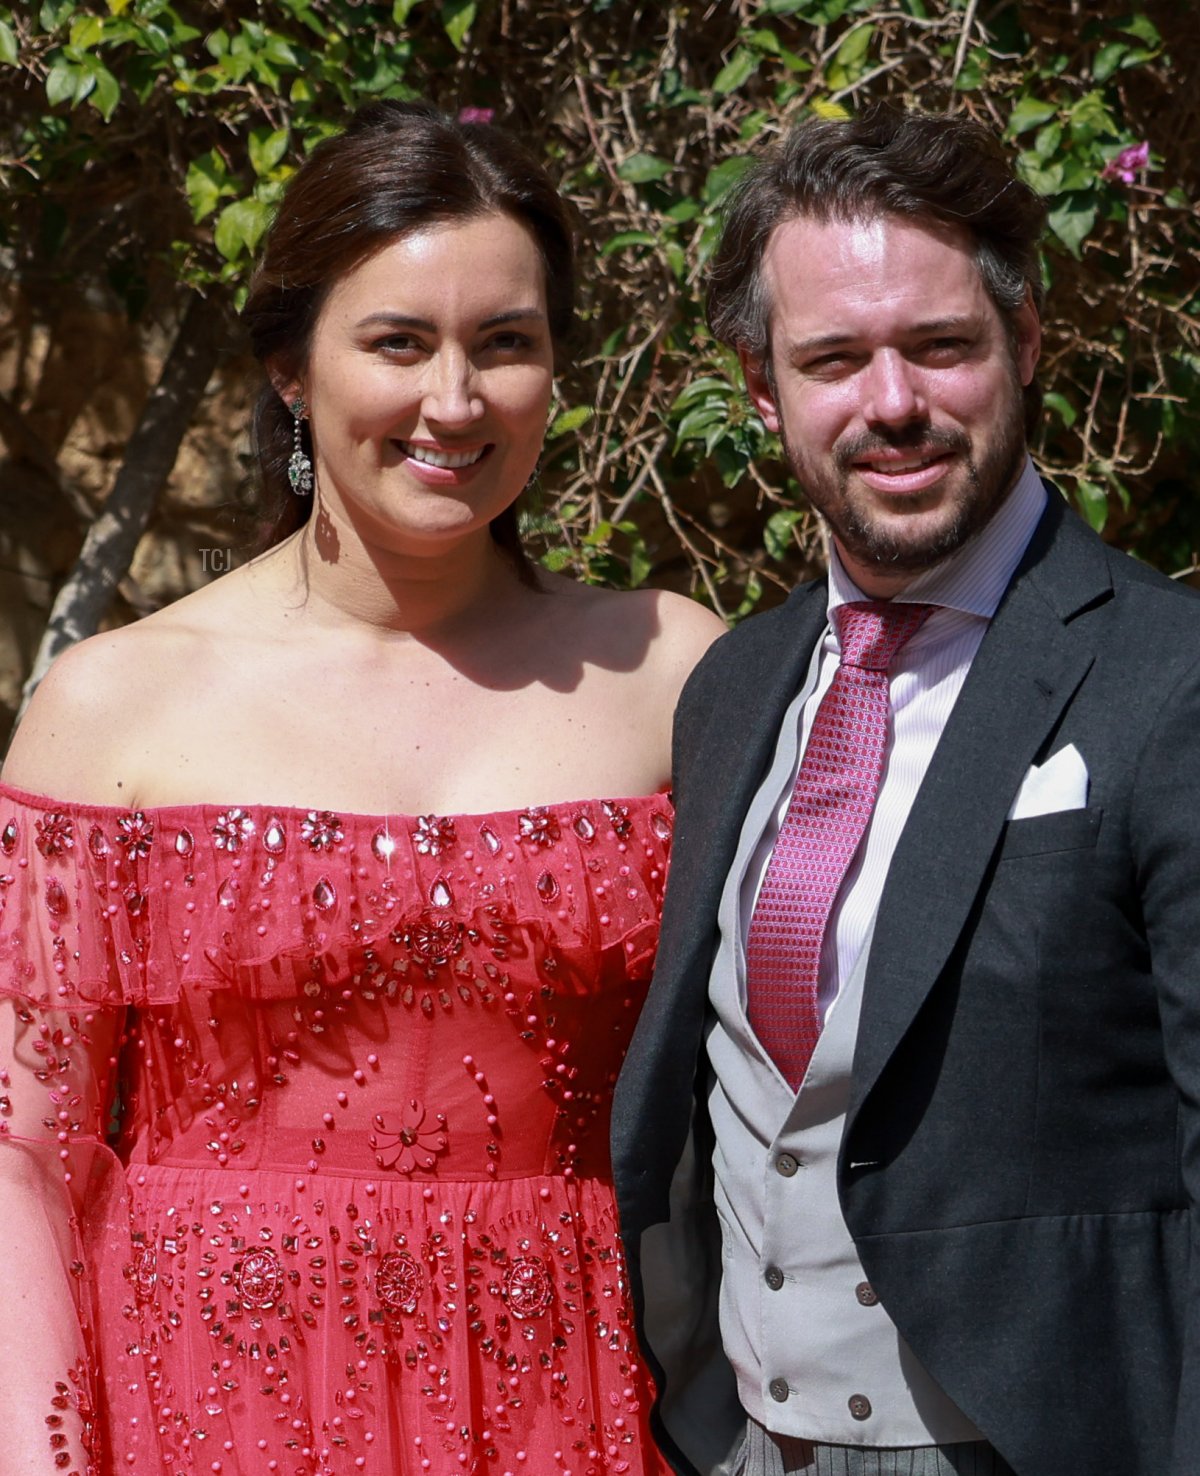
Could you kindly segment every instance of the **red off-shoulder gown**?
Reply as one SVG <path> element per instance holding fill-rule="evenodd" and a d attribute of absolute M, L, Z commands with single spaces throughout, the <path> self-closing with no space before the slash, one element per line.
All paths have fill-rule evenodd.
<path fill-rule="evenodd" d="M 562 1476 L 666 1472 L 647 1430 L 650 1381 L 634 1350 L 607 1148 L 611 1090 L 649 979 L 668 855 L 672 812 L 663 794 L 468 816 L 375 817 L 268 806 L 183 806 L 132 811 L 60 802 L 0 787 L 0 991 L 15 1014 L 16 1047 L 0 1074 L 0 1150 L 27 1154 L 46 1176 L 48 1224 L 61 1269 L 47 1306 L 74 1309 L 73 1356 L 44 1393 L 47 1473 L 215 1473 L 219 1476 L 405 1476 L 409 1473 Z"/>

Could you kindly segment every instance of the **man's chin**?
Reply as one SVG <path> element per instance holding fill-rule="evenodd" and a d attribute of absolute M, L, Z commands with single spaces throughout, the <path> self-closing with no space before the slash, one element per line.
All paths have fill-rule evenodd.
<path fill-rule="evenodd" d="M 965 544 L 975 530 L 972 520 L 964 514 L 966 509 L 958 508 L 948 517 L 915 512 L 905 515 L 873 520 L 869 523 L 849 523 L 841 528 L 831 525 L 831 532 L 839 549 L 849 556 L 850 562 L 876 570 L 882 575 L 914 577 L 940 562 Z"/>

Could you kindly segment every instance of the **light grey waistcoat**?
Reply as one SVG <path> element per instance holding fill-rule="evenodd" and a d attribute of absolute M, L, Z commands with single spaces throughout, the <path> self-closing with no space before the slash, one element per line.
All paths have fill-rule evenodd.
<path fill-rule="evenodd" d="M 981 1434 L 924 1371 L 869 1286 L 841 1212 L 835 1172 L 849 1092 L 869 940 L 831 1008 L 800 1092 L 794 1094 L 758 1042 L 746 1018 L 744 933 L 740 899 L 747 867 L 795 772 L 802 705 L 817 682 L 819 642 L 806 683 L 785 714 L 772 767 L 748 811 L 719 911 L 720 940 L 708 990 L 715 1017 L 707 1038 L 711 1067 L 710 1110 L 716 1134 L 716 1203 L 722 1230 L 721 1334 L 744 1408 L 771 1431 L 811 1441 L 864 1446 L 917 1446 L 979 1440 Z"/>

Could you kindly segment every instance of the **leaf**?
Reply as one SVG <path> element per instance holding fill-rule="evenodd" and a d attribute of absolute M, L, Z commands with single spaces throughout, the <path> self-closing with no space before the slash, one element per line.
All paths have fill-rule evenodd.
<path fill-rule="evenodd" d="M 1126 42 L 1111 42 L 1101 48 L 1097 53 L 1092 65 L 1092 75 L 1095 81 L 1104 82 L 1115 72 L 1131 49 Z"/>
<path fill-rule="evenodd" d="M 844 121 L 851 117 L 850 111 L 840 104 L 824 98 L 814 98 L 810 104 L 812 112 L 820 118 L 833 121 Z"/>
<path fill-rule="evenodd" d="M 69 44 L 78 50 L 88 50 L 104 36 L 105 23 L 102 17 L 84 15 L 73 21 L 69 33 Z"/>
<path fill-rule="evenodd" d="M 185 191 L 191 208 L 193 221 L 200 222 L 215 210 L 221 198 L 231 190 L 227 168 L 221 155 L 214 149 L 192 161 L 188 167 L 185 179 Z"/>
<path fill-rule="evenodd" d="M 565 410 L 556 416 L 547 433 L 549 439 L 570 434 L 582 428 L 592 417 L 594 412 L 591 406 L 581 405 Z"/>
<path fill-rule="evenodd" d="M 1047 161 L 1056 153 L 1062 141 L 1063 131 L 1061 124 L 1053 122 L 1040 129 L 1035 137 L 1034 146 L 1034 152 L 1039 159 Z"/>
<path fill-rule="evenodd" d="M 689 411 L 683 416 L 676 430 L 676 444 L 680 445 L 689 440 L 705 440 L 709 431 L 719 423 L 723 426 L 727 423 L 726 407 L 722 405 L 704 405 Z"/>
<path fill-rule="evenodd" d="M 250 161 L 256 175 L 262 176 L 268 174 L 280 161 L 286 152 L 288 143 L 288 130 L 270 130 L 263 128 L 257 128 L 251 131 L 248 142 L 248 148 Z"/>
<path fill-rule="evenodd" d="M 1085 519 L 1097 533 L 1102 532 L 1108 517 L 1108 497 L 1103 487 L 1092 481 L 1081 479 L 1076 482 L 1076 497 Z"/>
<path fill-rule="evenodd" d="M 783 51 L 781 44 L 775 32 L 766 28 L 759 28 L 747 33 L 746 38 L 748 44 L 760 52 L 776 56 L 781 56 Z"/>
<path fill-rule="evenodd" d="M 4 20 L 0 19 L 0 62 L 13 66 L 19 65 L 19 51 L 15 34 L 12 28 Z"/>
<path fill-rule="evenodd" d="M 1018 102 L 1011 112 L 1006 130 L 1008 136 L 1015 137 L 1052 119 L 1057 111 L 1053 105 L 1028 96 Z"/>
<path fill-rule="evenodd" d="M 715 395 L 727 400 L 733 394 L 732 388 L 726 380 L 709 375 L 693 381 L 677 396 L 671 407 L 671 414 L 682 410 L 702 399 Z"/>
<path fill-rule="evenodd" d="M 73 0 L 44 0 L 39 13 L 39 21 L 41 30 L 46 33 L 52 33 L 74 13 L 76 7 Z"/>
<path fill-rule="evenodd" d="M 51 65 L 46 78 L 46 95 L 51 107 L 74 98 L 79 69 L 69 62 L 59 53 L 56 59 Z"/>
<path fill-rule="evenodd" d="M 398 25 L 404 25 L 407 21 L 409 15 L 416 5 L 420 3 L 420 0 L 394 0 L 392 14 L 393 22 Z"/>
<path fill-rule="evenodd" d="M 464 50 L 466 38 L 476 18 L 477 12 L 477 0 L 444 0 L 441 12 L 441 19 L 444 30 L 454 46 L 460 52 Z"/>
<path fill-rule="evenodd" d="M 723 96 L 740 88 L 758 69 L 762 60 L 761 55 L 746 47 L 739 47 L 729 61 L 721 68 L 712 84 L 712 91 L 719 96 Z"/>
<path fill-rule="evenodd" d="M 838 48 L 834 58 L 834 64 L 850 72 L 860 68 L 865 60 L 869 50 L 874 31 L 874 24 L 869 22 L 860 25 L 849 32 Z"/>
<path fill-rule="evenodd" d="M 1091 191 L 1065 194 L 1050 209 L 1048 219 L 1049 227 L 1076 259 L 1081 255 L 1081 246 L 1094 225 L 1097 209 L 1095 196 Z"/>
<path fill-rule="evenodd" d="M 246 198 L 226 206 L 219 216 L 214 233 L 214 241 L 220 254 L 231 261 L 239 255 L 243 249 L 252 254 L 270 222 L 271 213 L 269 207 L 254 198 Z"/>
<path fill-rule="evenodd" d="M 764 548 L 774 560 L 782 560 L 794 546 L 792 535 L 792 530 L 803 514 L 798 510 L 789 509 L 776 512 L 766 523 L 763 533 Z"/>
<path fill-rule="evenodd" d="M 1075 408 L 1065 396 L 1058 392 L 1053 391 L 1045 393 L 1043 398 L 1045 407 L 1056 414 L 1067 428 L 1071 428 L 1075 423 L 1078 417 L 1078 413 Z"/>
<path fill-rule="evenodd" d="M 607 257 L 628 246 L 635 245 L 653 245 L 657 242 L 655 236 L 645 230 L 632 230 L 619 233 L 606 241 L 601 249 L 601 256 Z"/>
<path fill-rule="evenodd" d="M 617 170 L 618 176 L 625 181 L 637 184 L 647 183 L 663 179 L 673 171 L 673 165 L 655 156 L 644 153 L 635 153 L 624 160 Z"/>
<path fill-rule="evenodd" d="M 97 59 L 90 58 L 90 70 L 95 82 L 95 89 L 90 98 L 91 102 L 107 123 L 120 102 L 120 84 L 112 72 Z"/>
<path fill-rule="evenodd" d="M 1158 47 L 1161 43 L 1161 35 L 1149 17 L 1143 13 L 1138 13 L 1124 20 L 1114 23 L 1118 29 L 1137 38 L 1150 47 Z"/>
<path fill-rule="evenodd" d="M 269 62 L 277 66 L 292 67 L 300 67 L 300 58 L 290 41 L 278 34 L 272 34 L 267 39 L 262 51 L 262 56 Z"/>
<path fill-rule="evenodd" d="M 752 157 L 735 155 L 722 161 L 709 171 L 703 187 L 703 198 L 710 207 L 718 206 L 754 161 Z"/>

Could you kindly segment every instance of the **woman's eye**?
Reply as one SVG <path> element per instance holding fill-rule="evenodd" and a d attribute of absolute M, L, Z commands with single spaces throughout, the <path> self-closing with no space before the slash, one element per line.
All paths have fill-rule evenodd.
<path fill-rule="evenodd" d="M 531 345 L 531 339 L 525 334 L 510 331 L 494 335 L 489 341 L 488 346 L 502 352 L 517 352 L 527 350 Z"/>
<path fill-rule="evenodd" d="M 376 341 L 375 346 L 378 350 L 390 354 L 406 354 L 420 351 L 421 345 L 418 340 L 407 334 L 392 334 Z"/>

